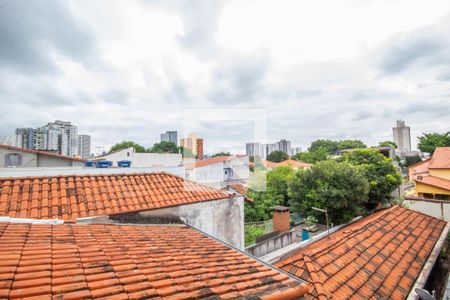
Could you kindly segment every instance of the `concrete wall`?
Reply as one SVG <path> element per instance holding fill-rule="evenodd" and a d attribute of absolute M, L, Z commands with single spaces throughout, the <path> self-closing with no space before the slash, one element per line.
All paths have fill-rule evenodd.
<path fill-rule="evenodd" d="M 244 201 L 243 197 L 234 197 L 236 198 L 210 201 L 160 209 L 146 211 L 137 213 L 143 217 L 166 218 L 170 219 L 176 217 L 178 217 L 186 223 L 213 236 L 218 239 L 234 246 L 240 249 L 244 250 Z"/>
<path fill-rule="evenodd" d="M 117 162 L 123 160 L 128 160 L 132 162 L 132 167 L 145 167 L 162 166 L 166 167 L 179 166 L 182 164 L 182 154 L 172 153 L 135 153 L 134 148 L 130 147 L 101 157 L 99 158 L 112 161 L 114 166 L 117 166 Z"/>
<path fill-rule="evenodd" d="M 443 200 L 410 200 L 408 199 L 403 202 L 408 208 L 446 221 L 450 221 L 450 202 Z"/>
<path fill-rule="evenodd" d="M 6 167 L 5 162 L 5 155 L 13 153 L 16 153 L 22 155 L 22 162 L 21 167 L 37 167 L 37 154 L 35 153 L 30 153 L 21 151 L 5 149 L 4 148 L 0 148 L 0 165 L 1 169 Z"/>
<path fill-rule="evenodd" d="M 430 175 L 431 175 L 442 178 L 450 180 L 450 168 L 446 169 L 429 169 Z"/>
<path fill-rule="evenodd" d="M 253 245 L 245 249 L 246 252 L 251 254 L 256 257 L 260 257 L 277 250 L 287 246 L 293 243 L 294 237 L 294 232 L 292 229 L 291 231 L 280 234 L 274 237 L 269 239 Z"/>
<path fill-rule="evenodd" d="M 37 166 L 40 167 L 54 167 L 75 166 L 80 166 L 80 167 L 84 165 L 84 162 L 80 161 L 77 161 L 55 157 L 47 156 L 48 155 L 37 154 Z"/>
<path fill-rule="evenodd" d="M 221 188 L 222 183 L 224 177 L 223 162 L 218 163 L 192 169 L 186 169 L 186 178 L 215 188 Z"/>

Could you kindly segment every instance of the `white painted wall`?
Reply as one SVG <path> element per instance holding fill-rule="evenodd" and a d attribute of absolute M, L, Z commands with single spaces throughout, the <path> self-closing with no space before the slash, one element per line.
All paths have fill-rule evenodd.
<path fill-rule="evenodd" d="M 162 166 L 167 167 L 180 166 L 182 163 L 182 154 L 174 153 L 136 153 L 133 147 L 131 147 L 97 158 L 98 159 L 105 159 L 113 162 L 113 166 L 117 166 L 117 162 L 123 160 L 130 160 L 132 163 L 132 167 L 147 167 Z"/>
<path fill-rule="evenodd" d="M 35 153 L 30 153 L 22 151 L 5 149 L 4 148 L 0 148 L 0 167 L 4 168 L 6 167 L 5 162 L 5 155 L 12 153 L 16 153 L 22 155 L 22 167 L 37 167 L 37 154 Z"/>
<path fill-rule="evenodd" d="M 450 202 L 442 200 L 443 201 L 435 200 L 408 200 L 403 201 L 407 208 L 438 218 L 448 222 L 450 219 Z"/>
<path fill-rule="evenodd" d="M 179 217 L 188 224 L 198 229 L 207 233 L 224 242 L 232 245 L 240 249 L 244 250 L 244 201 L 243 197 L 235 197 L 231 199 L 223 199 L 219 200 L 202 202 L 179 206 L 139 212 L 139 215 L 146 217 Z"/>

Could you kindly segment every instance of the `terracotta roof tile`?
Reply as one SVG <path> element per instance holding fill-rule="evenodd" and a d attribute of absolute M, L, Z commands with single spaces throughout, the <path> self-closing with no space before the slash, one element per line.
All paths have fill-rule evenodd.
<path fill-rule="evenodd" d="M 450 180 L 438 177 L 432 176 L 423 176 L 422 178 L 418 177 L 414 180 L 417 182 L 420 182 L 425 184 L 430 185 L 444 189 L 449 190 L 450 190 Z"/>
<path fill-rule="evenodd" d="M 186 226 L 156 226 L 99 224 L 95 225 L 65 224 L 58 225 L 34 224 L 0 223 L 0 244 L 8 247 L 0 247 L 0 260 L 8 262 L 6 267 L 0 267 L 0 298 L 18 298 L 29 297 L 61 299 L 94 299 L 108 297 L 108 299 L 139 299 L 154 298 L 177 299 L 195 299 L 211 297 L 215 299 L 241 298 L 249 296 L 267 297 L 267 299 L 297 299 L 307 291 L 305 285 L 272 268 L 237 251 L 220 242 L 206 236 L 196 230 Z"/>
<path fill-rule="evenodd" d="M 338 231 L 291 254 L 274 264 L 276 266 L 292 274 L 309 282 L 309 297 L 317 298 L 350 299 L 405 299 L 422 269 L 436 242 L 444 229 L 446 222 L 402 207 L 396 206 L 392 208 L 380 211 L 349 225 Z"/>
<path fill-rule="evenodd" d="M 194 163 L 186 164 L 185 167 L 187 169 L 197 168 L 206 166 L 218 163 L 224 162 L 229 160 L 238 159 L 245 157 L 247 156 L 243 155 L 232 155 L 230 156 L 219 156 L 201 160 L 199 160 Z"/>
<path fill-rule="evenodd" d="M 28 149 L 12 146 L 8 145 L 0 144 L 0 148 L 6 149 L 14 151 L 20 151 L 29 153 L 33 153 L 42 155 L 54 157 L 62 159 L 70 160 L 74 161 L 78 161 L 83 162 L 87 160 L 85 160 L 80 158 L 68 156 L 66 156 L 54 153 L 43 151 Z"/>
<path fill-rule="evenodd" d="M 430 160 L 429 168 L 431 169 L 450 168 L 450 147 L 437 147 L 434 152 L 432 157 Z"/>
<path fill-rule="evenodd" d="M 171 206 L 228 198 L 230 195 L 215 189 L 189 181 L 177 176 L 166 173 L 142 173 L 139 174 L 80 175 L 47 177 L 4 178 L 0 178 L 0 216 L 5 216 L 21 218 L 45 219 L 56 218 L 65 220 L 122 213 L 143 210 L 147 210 Z"/>

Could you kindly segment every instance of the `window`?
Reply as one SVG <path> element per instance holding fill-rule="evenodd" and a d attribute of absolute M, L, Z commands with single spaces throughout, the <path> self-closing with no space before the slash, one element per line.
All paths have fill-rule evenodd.
<path fill-rule="evenodd" d="M 15 153 L 5 154 L 5 165 L 6 167 L 15 166 L 20 166 L 22 163 L 22 155 L 20 154 Z"/>
<path fill-rule="evenodd" d="M 450 195 L 440 194 L 436 194 L 435 197 L 435 199 L 444 200 L 450 200 Z"/>

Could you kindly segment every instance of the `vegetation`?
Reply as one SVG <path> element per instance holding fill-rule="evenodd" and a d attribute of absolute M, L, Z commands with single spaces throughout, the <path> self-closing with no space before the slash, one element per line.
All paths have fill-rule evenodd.
<path fill-rule="evenodd" d="M 244 209 L 245 213 L 245 222 L 263 221 L 268 220 L 272 218 L 272 208 L 277 205 L 282 205 L 284 201 L 283 195 L 278 193 L 274 188 L 268 186 L 266 191 L 248 191 L 248 196 L 253 199 L 254 203 L 245 203 Z"/>
<path fill-rule="evenodd" d="M 433 154 L 437 146 L 438 147 L 449 147 L 450 145 L 450 132 L 447 132 L 442 134 L 436 133 L 425 133 L 421 136 L 417 138 L 419 139 L 418 147 L 422 152 L 426 152 L 432 154 Z"/>
<path fill-rule="evenodd" d="M 314 164 L 320 161 L 323 161 L 327 159 L 330 153 L 326 150 L 327 149 L 322 147 L 315 150 L 316 151 L 303 152 L 296 154 L 293 158 L 297 160 L 305 162 Z"/>
<path fill-rule="evenodd" d="M 328 214 L 331 222 L 335 224 L 341 224 L 347 222 L 356 216 L 364 212 L 368 197 L 369 189 L 369 184 L 361 169 L 345 162 L 338 162 L 330 160 L 318 163 L 310 169 L 297 172 L 290 184 L 290 206 L 293 211 L 298 211 L 304 214 L 315 216 L 324 221 L 326 217 L 311 208 L 316 207 L 328 210 Z"/>
<path fill-rule="evenodd" d="M 358 140 L 342 140 L 338 142 L 338 149 L 341 150 L 352 149 L 356 149 L 367 148 L 367 144 L 366 146 L 362 141 Z"/>
<path fill-rule="evenodd" d="M 245 233 L 244 231 L 245 237 L 245 246 L 249 246 L 255 243 L 257 237 L 261 236 L 261 235 L 265 234 L 265 229 L 257 226 L 245 226 Z"/>
<path fill-rule="evenodd" d="M 276 163 L 289 159 L 289 155 L 286 153 L 282 151 L 273 151 L 267 156 L 267 160 L 271 161 L 272 162 Z"/>
<path fill-rule="evenodd" d="M 146 152 L 146 148 L 132 141 L 124 141 L 120 143 L 117 143 L 111 147 L 110 151 L 108 152 L 110 153 L 125 149 L 132 147 L 134 148 L 137 153 L 142 153 Z"/>
<path fill-rule="evenodd" d="M 281 166 L 267 173 L 267 185 L 278 195 L 282 196 L 282 200 L 281 204 L 285 206 L 289 205 L 288 201 L 289 197 L 288 193 L 289 183 L 292 179 L 294 177 L 295 173 L 294 169 L 288 166 Z"/>
<path fill-rule="evenodd" d="M 391 141 L 384 141 L 379 143 L 379 147 L 391 147 L 395 149 L 399 148 L 397 147 L 399 146 L 395 143 Z"/>
<path fill-rule="evenodd" d="M 305 220 L 305 225 L 308 227 L 310 227 L 318 222 L 318 219 L 312 215 L 309 215 Z"/>
<path fill-rule="evenodd" d="M 408 156 L 405 158 L 405 162 L 404 162 L 403 166 L 407 168 L 408 167 L 422 161 L 422 159 L 417 155 L 415 156 Z"/>
<path fill-rule="evenodd" d="M 166 141 L 162 141 L 159 143 L 155 143 L 154 146 L 148 149 L 148 152 L 155 153 L 179 153 L 180 150 L 174 142 Z"/>
<path fill-rule="evenodd" d="M 314 152 L 319 150 L 320 149 L 325 151 L 329 154 L 335 154 L 339 148 L 339 142 L 330 140 L 324 140 L 320 139 L 311 143 L 311 145 L 308 150 L 310 152 Z"/>
<path fill-rule="evenodd" d="M 220 153 L 216 153 L 211 156 L 212 157 L 228 156 L 231 156 L 231 153 L 229 152 L 218 152 Z"/>
<path fill-rule="evenodd" d="M 379 204 L 388 202 L 391 198 L 392 193 L 401 183 L 401 176 L 397 171 L 391 160 L 380 153 L 375 149 L 361 149 L 350 152 L 344 154 L 342 158 L 343 161 L 347 162 L 359 167 L 364 171 L 364 175 L 370 185 L 370 189 L 368 197 L 368 209 L 374 209 Z"/>

